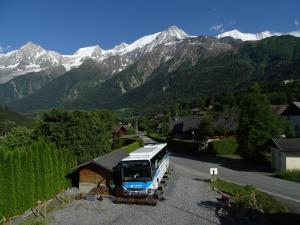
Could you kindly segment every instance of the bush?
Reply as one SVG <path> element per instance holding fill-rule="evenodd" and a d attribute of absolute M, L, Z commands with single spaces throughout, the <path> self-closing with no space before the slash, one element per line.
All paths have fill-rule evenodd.
<path fill-rule="evenodd" d="M 211 183 L 212 186 L 217 189 L 236 197 L 241 208 L 242 207 L 256 207 L 261 209 L 266 213 L 271 213 L 286 212 L 287 210 L 286 206 L 282 203 L 280 202 L 272 196 L 271 195 L 264 192 L 258 191 L 252 186 L 246 185 L 248 186 L 244 186 L 229 182 L 218 179 L 216 181 Z M 255 196 L 255 203 L 253 203 L 253 196 Z"/>
<path fill-rule="evenodd" d="M 158 134 L 152 133 L 150 133 L 146 135 L 148 136 L 148 137 L 159 143 L 166 143 L 166 136 L 163 136 Z"/>
<path fill-rule="evenodd" d="M 280 178 L 292 181 L 299 182 L 300 182 L 300 170 L 298 169 L 294 170 L 288 170 L 276 173 L 276 176 Z"/>
<path fill-rule="evenodd" d="M 238 147 L 238 145 L 235 137 L 228 137 L 228 138 L 221 140 L 209 142 L 208 147 L 209 152 L 213 153 L 215 155 L 230 155 L 235 154 Z"/>
<path fill-rule="evenodd" d="M 131 141 L 130 143 L 126 143 L 128 142 L 128 139 L 124 138 L 116 138 L 118 139 L 114 139 L 112 145 L 112 149 L 117 149 L 122 148 L 122 147 L 131 143 L 135 141 Z"/>
<path fill-rule="evenodd" d="M 171 151 L 183 154 L 188 154 L 186 155 L 194 154 L 198 153 L 198 149 L 200 144 L 198 144 L 200 143 L 195 141 L 189 140 L 184 140 L 167 138 L 168 147 L 170 150 Z"/>

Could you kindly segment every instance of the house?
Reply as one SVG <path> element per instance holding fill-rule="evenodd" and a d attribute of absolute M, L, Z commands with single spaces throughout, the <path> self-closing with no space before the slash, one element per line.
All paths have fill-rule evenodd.
<path fill-rule="evenodd" d="M 201 116 L 197 115 L 191 115 L 193 116 L 177 117 L 172 119 L 169 126 L 170 127 L 170 131 L 169 134 L 175 139 L 191 139 L 195 138 L 196 133 L 198 132 L 201 121 Z"/>
<path fill-rule="evenodd" d="M 285 170 L 300 169 L 300 138 L 273 138 L 271 144 L 270 143 L 271 151 L 271 163 L 273 168 L 279 171 Z"/>
<path fill-rule="evenodd" d="M 191 139 L 196 138 L 196 137 L 198 133 L 201 128 L 201 123 L 203 116 L 199 115 L 190 115 L 192 116 L 188 116 L 175 118 L 171 121 L 169 126 L 170 128 L 170 132 L 169 134 L 175 139 Z M 221 115 L 214 117 L 212 123 L 212 128 L 214 132 L 215 135 L 230 135 L 235 134 L 238 127 L 238 124 L 237 117 L 233 115 L 230 115 L 226 117 L 225 117 Z"/>
<path fill-rule="evenodd" d="M 290 121 L 290 123 L 294 125 L 295 129 L 296 136 L 300 136 L 300 102 L 292 102 L 282 113 L 281 115 L 287 118 L 288 121 Z"/>
<path fill-rule="evenodd" d="M 117 125 L 112 128 L 112 133 L 113 139 L 118 138 L 124 135 L 127 135 L 128 134 L 128 130 L 126 126 L 121 125 Z"/>
<path fill-rule="evenodd" d="M 127 153 L 121 149 L 119 149 L 97 158 L 82 164 L 78 165 L 73 171 L 74 174 L 77 174 L 78 178 L 77 180 L 79 189 L 81 193 L 87 193 L 95 187 L 104 186 L 109 190 L 113 184 L 117 186 L 119 182 L 118 173 L 118 166 L 122 159 L 128 156 L 128 153 Z"/>

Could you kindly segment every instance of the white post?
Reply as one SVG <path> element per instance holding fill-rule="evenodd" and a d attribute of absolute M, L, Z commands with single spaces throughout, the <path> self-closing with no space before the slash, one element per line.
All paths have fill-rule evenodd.
<path fill-rule="evenodd" d="M 210 168 L 211 181 L 213 182 L 216 181 L 218 172 L 218 169 L 216 168 Z"/>

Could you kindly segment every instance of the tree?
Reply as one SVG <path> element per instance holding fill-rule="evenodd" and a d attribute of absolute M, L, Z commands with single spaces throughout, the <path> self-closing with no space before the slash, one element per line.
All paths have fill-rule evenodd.
<path fill-rule="evenodd" d="M 262 154 L 265 149 L 264 147 L 267 141 L 282 134 L 282 126 L 280 120 L 271 110 L 270 104 L 267 99 L 266 95 L 262 94 L 260 86 L 256 83 L 250 90 L 243 98 L 241 104 L 241 113 L 239 122 L 239 126 L 237 132 L 237 140 L 239 145 L 238 152 L 245 158 L 259 158 Z"/>
<path fill-rule="evenodd" d="M 25 127 L 19 126 L 20 127 L 15 127 L 8 133 L 6 137 L 1 143 L 5 146 L 10 149 L 14 149 L 27 146 L 31 144 L 33 141 L 32 130 Z"/>
<path fill-rule="evenodd" d="M 41 135 L 47 138 L 52 142 L 55 143 L 58 148 L 62 148 L 66 147 L 75 153 L 78 162 L 81 163 L 87 161 L 111 151 L 111 145 L 110 141 L 112 138 L 111 133 L 112 119 L 112 115 L 110 112 L 103 110 L 88 111 L 78 110 L 73 111 L 59 110 L 56 109 L 43 114 L 43 119 L 38 126 L 36 134 L 37 136 Z"/>
<path fill-rule="evenodd" d="M 201 141 L 206 142 L 209 136 L 211 136 L 213 133 L 213 119 L 211 114 L 209 113 L 207 113 L 203 118 L 201 121 L 201 122 L 197 136 L 199 137 L 197 139 Z"/>
<path fill-rule="evenodd" d="M 232 129 L 234 128 L 238 121 L 239 109 L 235 106 L 225 105 L 222 111 L 216 113 L 216 130 L 220 133 L 227 137 Z"/>

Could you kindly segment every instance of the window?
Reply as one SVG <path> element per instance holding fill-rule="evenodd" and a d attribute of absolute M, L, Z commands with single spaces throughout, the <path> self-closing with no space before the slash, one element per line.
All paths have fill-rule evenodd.
<path fill-rule="evenodd" d="M 154 176 L 158 167 L 159 167 L 163 159 L 167 154 L 167 148 L 165 148 L 163 149 L 154 156 L 151 160 L 152 175 Z"/>

